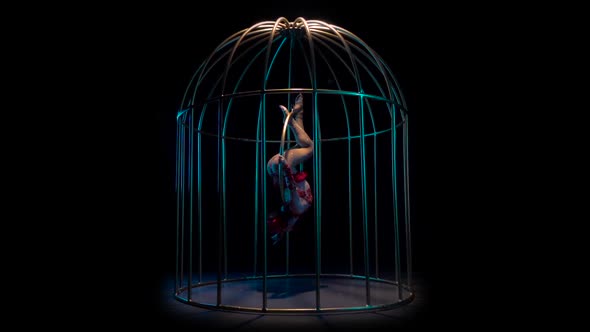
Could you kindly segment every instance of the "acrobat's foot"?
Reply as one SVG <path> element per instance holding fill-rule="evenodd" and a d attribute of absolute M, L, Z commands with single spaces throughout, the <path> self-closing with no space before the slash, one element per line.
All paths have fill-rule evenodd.
<path fill-rule="evenodd" d="M 294 112 L 294 115 L 302 111 L 303 111 L 303 97 L 301 93 L 299 94 L 298 94 L 295 100 L 295 102 L 292 108 L 292 112 Z"/>

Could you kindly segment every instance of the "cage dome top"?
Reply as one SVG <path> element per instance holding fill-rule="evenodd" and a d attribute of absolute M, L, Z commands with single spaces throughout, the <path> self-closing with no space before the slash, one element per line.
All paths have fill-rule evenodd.
<path fill-rule="evenodd" d="M 280 16 L 276 21 L 263 21 L 235 33 L 223 40 L 201 64 L 189 82 L 181 103 L 181 109 L 202 105 L 221 99 L 227 100 L 251 96 L 298 93 L 334 94 L 342 96 L 359 96 L 397 106 L 404 113 L 407 109 L 406 104 L 400 88 L 391 70 L 382 58 L 360 38 L 353 33 L 341 27 L 318 20 L 307 20 L 301 17 L 292 21 Z"/>

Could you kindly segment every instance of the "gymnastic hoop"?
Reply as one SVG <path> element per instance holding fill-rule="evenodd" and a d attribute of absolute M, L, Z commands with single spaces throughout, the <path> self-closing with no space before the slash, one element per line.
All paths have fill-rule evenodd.
<path fill-rule="evenodd" d="M 285 151 L 284 147 L 285 143 L 286 135 L 288 124 L 293 113 L 293 111 L 291 111 L 287 116 L 283 125 L 279 155 L 285 158 Z M 279 161 L 278 166 L 278 173 L 280 190 L 282 202 L 285 203 L 284 191 L 285 183 L 283 175 L 283 170 L 280 163 L 280 159 Z"/>

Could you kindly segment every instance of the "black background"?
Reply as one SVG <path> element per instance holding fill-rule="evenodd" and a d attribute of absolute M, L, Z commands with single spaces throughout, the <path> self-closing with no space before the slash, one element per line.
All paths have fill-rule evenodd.
<path fill-rule="evenodd" d="M 277 3 L 213 4 L 207 8 L 196 6 L 173 8 L 150 7 L 100 10 L 84 25 L 92 27 L 80 37 L 80 46 L 89 57 L 77 62 L 85 70 L 73 76 L 83 76 L 93 82 L 83 87 L 84 105 L 92 104 L 83 121 L 91 126 L 84 134 L 87 158 L 83 172 L 92 188 L 81 200 L 81 213 L 93 222 L 83 223 L 77 243 L 91 252 L 75 262 L 89 262 L 87 271 L 75 264 L 74 269 L 84 285 L 91 281 L 99 290 L 92 302 L 99 304 L 89 312 L 103 315 L 102 322 L 121 319 L 130 325 L 151 323 L 162 315 L 158 299 L 164 274 L 173 271 L 176 215 L 174 186 L 176 115 L 184 90 L 192 74 L 221 41 L 233 33 L 263 20 L 273 20 L 283 16 L 291 21 L 300 16 L 306 19 L 319 19 L 348 29 L 365 41 L 389 64 L 405 95 L 412 121 L 411 165 L 413 177 L 413 229 L 414 270 L 423 274 L 432 290 L 425 322 L 457 324 L 478 319 L 501 300 L 496 292 L 500 286 L 494 280 L 506 273 L 500 254 L 506 250 L 498 241 L 498 227 L 506 227 L 499 218 L 493 186 L 505 191 L 496 169 L 502 168 L 497 161 L 507 158 L 500 146 L 503 139 L 487 134 L 498 122 L 491 123 L 492 98 L 503 94 L 505 103 L 511 97 L 498 89 L 497 73 L 503 69 L 506 48 L 497 47 L 499 33 L 511 18 L 498 19 L 497 8 L 454 8 L 443 4 L 432 7 L 393 3 L 390 10 L 375 4 L 311 6 L 298 2 Z"/>
<path fill-rule="evenodd" d="M 158 135 L 153 157 L 160 177 L 152 184 L 157 186 L 158 210 L 152 210 L 159 215 L 154 225 L 157 235 L 153 240 L 157 245 L 153 259 L 148 260 L 146 265 L 160 271 L 173 272 L 175 231 L 174 170 L 175 113 L 178 109 L 181 95 L 190 77 L 197 67 L 221 41 L 234 32 L 263 20 L 273 20 L 281 16 L 293 20 L 300 16 L 310 19 L 316 18 L 342 26 L 356 34 L 375 49 L 390 65 L 405 94 L 415 130 L 411 138 L 414 162 L 415 191 L 413 223 L 414 270 L 426 276 L 427 283 L 433 284 L 435 303 L 437 282 L 443 287 L 443 280 L 436 280 L 436 274 L 453 279 L 453 259 L 451 238 L 443 239 L 437 229 L 458 227 L 451 216 L 454 202 L 447 202 L 437 196 L 456 190 L 452 186 L 454 174 L 448 172 L 455 168 L 465 168 L 453 157 L 453 116 L 442 112 L 451 111 L 455 98 L 441 93 L 461 81 L 456 77 L 447 78 L 458 59 L 454 59 L 452 30 L 444 29 L 420 14 L 401 10 L 392 13 L 374 8 L 331 8 L 307 10 L 292 3 L 292 8 L 250 8 L 221 13 L 204 11 L 193 21 L 190 15 L 184 20 L 159 22 L 155 20 L 148 25 L 153 34 L 146 38 L 148 57 L 154 61 L 146 63 L 145 70 L 156 91 L 149 98 L 155 109 L 153 114 Z M 442 258 L 445 263 L 432 265 Z M 439 91 L 441 85 L 450 85 Z M 323 247 L 331 245 L 324 240 Z"/>

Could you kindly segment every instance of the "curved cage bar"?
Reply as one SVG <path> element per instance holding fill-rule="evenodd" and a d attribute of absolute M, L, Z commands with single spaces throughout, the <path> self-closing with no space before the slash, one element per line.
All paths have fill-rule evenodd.
<path fill-rule="evenodd" d="M 406 103 L 397 81 L 383 59 L 354 34 L 340 27 L 320 21 L 297 18 L 293 23 L 282 17 L 274 21 L 264 21 L 231 35 L 219 45 L 194 73 L 184 94 L 177 116 L 177 166 L 176 170 L 177 230 L 175 296 L 179 301 L 207 308 L 243 311 L 297 313 L 386 309 L 408 303 L 413 300 L 408 157 L 408 116 Z M 306 171 L 312 201 L 311 206 L 277 245 L 271 239 L 269 217 L 284 202 L 283 191 L 278 192 L 267 170 L 267 163 L 271 157 L 301 146 L 293 131 L 286 129 L 290 119 L 278 106 L 293 107 L 299 93 L 303 99 L 302 125 L 311 139 L 313 156 L 297 166 L 298 175 Z"/>

